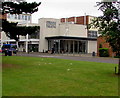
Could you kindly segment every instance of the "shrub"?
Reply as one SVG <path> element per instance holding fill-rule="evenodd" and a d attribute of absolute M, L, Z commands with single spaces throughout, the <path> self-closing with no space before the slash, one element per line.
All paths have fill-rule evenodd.
<path fill-rule="evenodd" d="M 102 44 L 99 44 L 99 48 L 102 48 Z"/>
<path fill-rule="evenodd" d="M 109 57 L 109 49 L 107 48 L 99 48 L 99 56 L 102 57 Z"/>
<path fill-rule="evenodd" d="M 114 58 L 120 58 L 120 56 L 114 56 Z"/>

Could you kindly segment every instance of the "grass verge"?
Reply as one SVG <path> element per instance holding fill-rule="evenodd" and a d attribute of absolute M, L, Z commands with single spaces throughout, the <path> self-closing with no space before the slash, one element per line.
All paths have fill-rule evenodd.
<path fill-rule="evenodd" d="M 2 91 L 3 96 L 118 96 L 118 77 L 114 75 L 114 67 L 118 65 L 114 64 L 100 63 L 92 62 L 76 61 L 59 59 L 51 58 L 46 58 L 28 57 L 24 57 L 13 56 L 9 57 L 4 57 L 2 58 L 3 64 L 2 76 L 3 76 L 2 80 L 3 82 Z"/>

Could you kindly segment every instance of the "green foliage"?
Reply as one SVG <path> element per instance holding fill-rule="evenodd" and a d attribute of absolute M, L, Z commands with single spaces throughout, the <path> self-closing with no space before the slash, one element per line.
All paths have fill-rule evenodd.
<path fill-rule="evenodd" d="M 114 56 L 114 58 L 120 58 L 120 56 Z"/>
<path fill-rule="evenodd" d="M 99 48 L 102 48 L 102 44 L 99 44 Z"/>
<path fill-rule="evenodd" d="M 8 21 L 4 20 L 2 22 L 3 25 L 2 26 L 3 30 L 9 38 L 14 39 L 17 41 L 19 40 L 19 37 L 20 35 L 25 36 L 28 34 L 31 35 L 32 33 L 39 32 L 39 28 L 40 30 L 39 26 L 28 26 L 30 27 L 22 26 L 17 26 L 17 23 L 9 23 Z"/>
<path fill-rule="evenodd" d="M 102 57 L 109 57 L 109 49 L 107 48 L 99 48 L 99 56 Z"/>
<path fill-rule="evenodd" d="M 103 15 L 99 17 L 94 19 L 91 24 L 89 24 L 91 29 L 91 27 L 97 27 L 99 29 L 99 33 L 102 34 L 102 35 L 110 45 L 113 51 L 116 52 L 120 57 L 120 30 L 118 28 L 119 24 L 118 13 L 118 8 L 119 10 L 118 6 L 120 3 L 120 2 L 98 2 L 97 5 L 99 7 L 99 11 L 100 9 L 103 13 Z"/>
<path fill-rule="evenodd" d="M 2 2 L 2 14 L 10 13 L 11 14 L 19 14 L 26 13 L 27 15 L 27 13 L 31 14 L 38 11 L 38 7 L 41 3 L 42 2 L 38 3 L 34 2 L 30 3 L 25 2 L 21 2 L 18 4 L 19 3 L 9 2 Z"/>
<path fill-rule="evenodd" d="M 8 14 L 6 13 L 15 14 L 31 14 L 37 11 L 38 11 L 38 7 L 41 3 L 42 2 L 38 3 L 34 2 L 32 3 L 22 2 L 18 3 L 10 2 L 2 2 L 2 9 L 1 7 L 0 11 L 2 11 L 2 14 Z M 8 21 L 4 20 L 2 20 L 2 29 L 6 34 L 9 38 L 14 39 L 17 41 L 19 40 L 19 36 L 21 35 L 24 36 L 28 34 L 29 34 L 29 35 L 33 33 L 38 32 L 39 28 L 38 26 L 32 26 L 28 27 L 24 26 L 25 27 L 21 26 L 17 26 L 18 23 L 9 23 Z"/>

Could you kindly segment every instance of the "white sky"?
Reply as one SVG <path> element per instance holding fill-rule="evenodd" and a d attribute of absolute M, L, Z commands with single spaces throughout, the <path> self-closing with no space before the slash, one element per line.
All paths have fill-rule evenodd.
<path fill-rule="evenodd" d="M 39 18 L 63 18 L 75 16 L 80 16 L 85 15 L 86 12 L 86 15 L 97 16 L 103 15 L 102 14 L 100 10 L 99 12 L 97 7 L 94 6 L 96 6 L 96 2 L 100 2 L 102 0 L 25 0 L 28 2 L 41 2 L 41 5 L 39 7 L 39 11 L 34 13 L 32 16 L 32 21 L 33 23 L 37 23 Z"/>

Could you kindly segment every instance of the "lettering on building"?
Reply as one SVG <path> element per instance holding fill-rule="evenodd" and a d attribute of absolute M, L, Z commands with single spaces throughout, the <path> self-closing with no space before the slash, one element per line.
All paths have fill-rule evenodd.
<path fill-rule="evenodd" d="M 56 22 L 48 21 L 46 21 L 46 27 L 49 28 L 56 28 Z"/>

